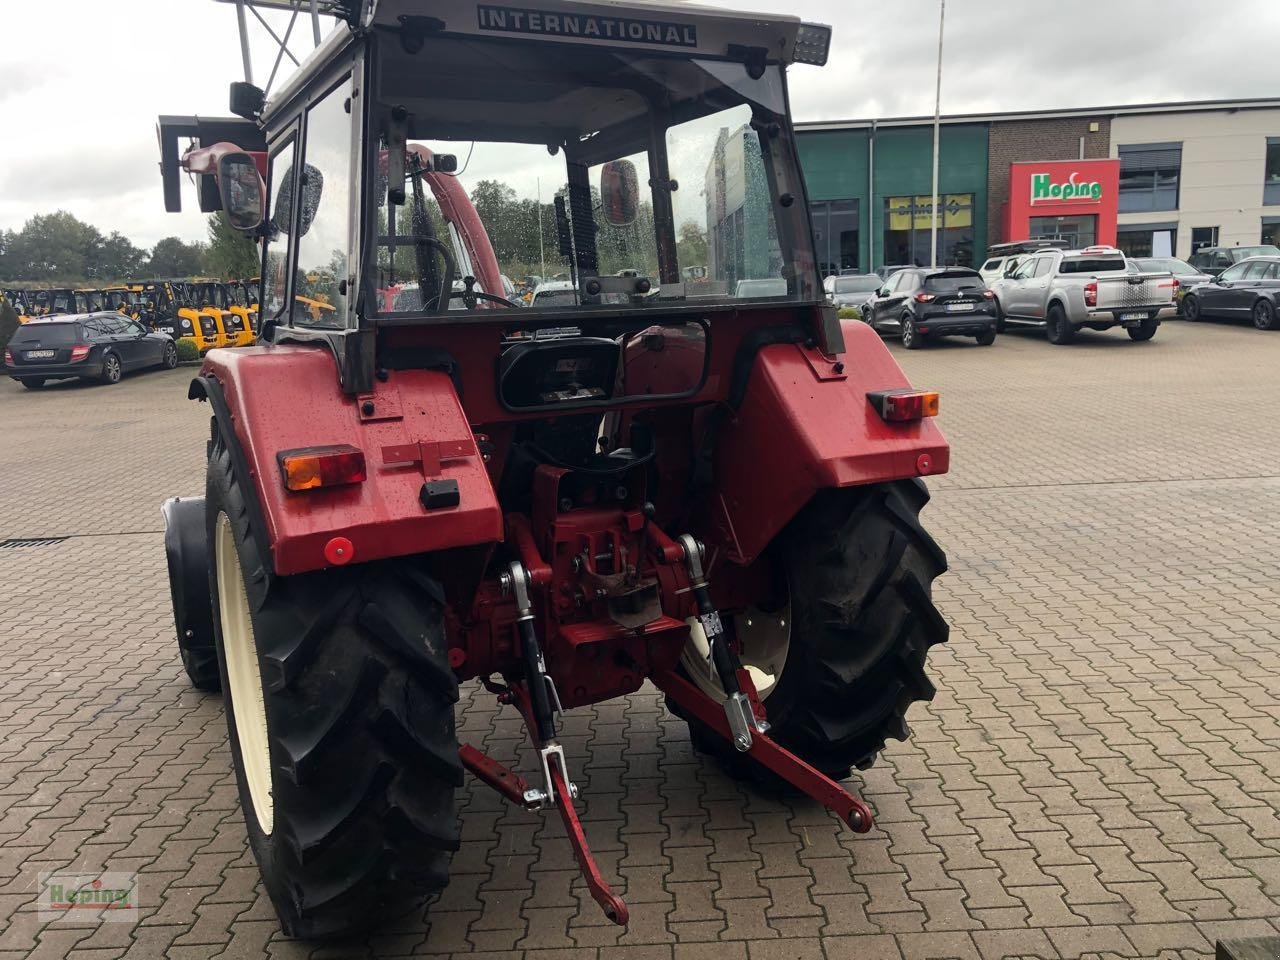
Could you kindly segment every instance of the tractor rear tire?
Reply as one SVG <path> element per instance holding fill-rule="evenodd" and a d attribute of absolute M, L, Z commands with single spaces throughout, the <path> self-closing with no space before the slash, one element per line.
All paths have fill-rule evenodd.
<path fill-rule="evenodd" d="M 869 769 L 889 738 L 905 741 L 910 732 L 904 717 L 913 702 L 931 700 L 936 692 L 924 669 L 929 648 L 948 639 L 948 625 L 931 601 L 931 583 L 947 567 L 944 553 L 922 527 L 917 516 L 929 497 L 923 482 L 911 480 L 865 487 L 820 491 L 769 548 L 775 571 L 786 579 L 791 631 L 781 675 L 764 701 L 773 739 L 834 779 L 848 777 L 851 768 Z M 710 729 L 688 717 L 694 748 L 718 758 L 735 775 L 776 784 L 773 776 Z"/>
<path fill-rule="evenodd" d="M 211 445 L 207 479 L 206 516 L 216 644 L 233 761 L 250 844 L 286 935 L 307 939 L 351 936 L 412 908 L 447 884 L 449 861 L 460 840 L 453 795 L 463 778 L 455 732 L 456 680 L 448 664 L 441 588 L 414 559 L 374 563 L 281 577 L 266 569 L 229 453 L 219 436 Z"/>

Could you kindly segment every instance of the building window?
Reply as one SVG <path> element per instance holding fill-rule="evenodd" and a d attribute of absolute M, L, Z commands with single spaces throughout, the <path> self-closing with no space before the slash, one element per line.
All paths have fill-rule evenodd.
<path fill-rule="evenodd" d="M 886 199 L 883 256 L 884 265 L 928 265 L 930 261 L 929 247 L 932 221 L 932 196 L 894 196 Z M 938 225 L 937 264 L 942 265 L 972 266 L 974 262 L 973 194 L 946 194 L 939 197 L 943 215 Z"/>
<path fill-rule="evenodd" d="M 1154 224 L 1120 224 L 1117 233 L 1117 247 L 1130 257 L 1172 257 L 1174 252 L 1177 223 L 1166 223 Z"/>
<path fill-rule="evenodd" d="M 818 202 L 811 204 L 811 211 L 817 260 L 823 277 L 839 273 L 843 270 L 853 270 L 859 268 L 859 203 L 857 199 Z"/>
<path fill-rule="evenodd" d="M 1280 137 L 1269 137 L 1267 141 L 1264 177 L 1264 190 L 1263 205 L 1280 205 Z"/>
<path fill-rule="evenodd" d="M 1122 145 L 1118 148 L 1120 163 L 1119 188 L 1119 213 L 1177 209 L 1181 156 L 1181 143 Z"/>
<path fill-rule="evenodd" d="M 1260 242 L 1263 244 L 1268 244 L 1280 247 L 1280 217 L 1264 217 L 1262 220 L 1262 225 Z"/>
<path fill-rule="evenodd" d="M 1033 217 L 1029 218 L 1029 239 L 1065 239 L 1072 248 L 1083 248 L 1094 244 L 1097 236 L 1097 215 L 1076 215 L 1074 216 L 1053 216 Z"/>
<path fill-rule="evenodd" d="M 1191 231 L 1191 252 L 1194 253 L 1201 248 L 1207 246 L 1218 246 L 1219 226 L 1211 227 L 1194 227 Z"/>

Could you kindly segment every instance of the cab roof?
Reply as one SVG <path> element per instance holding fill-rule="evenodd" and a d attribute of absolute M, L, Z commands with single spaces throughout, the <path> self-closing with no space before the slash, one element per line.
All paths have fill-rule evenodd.
<path fill-rule="evenodd" d="M 363 0 L 362 26 L 405 33 L 419 30 L 421 36 L 569 44 L 606 49 L 677 54 L 688 57 L 742 60 L 757 54 L 769 62 L 825 64 L 830 38 L 829 26 L 804 23 L 796 16 L 737 11 L 674 0 L 530 0 L 520 3 L 496 3 L 483 0 Z M 291 100 L 318 73 L 325 70 L 342 49 L 352 42 L 352 32 L 341 24 L 315 49 L 264 107 L 263 119 Z"/>
<path fill-rule="evenodd" d="M 793 63 L 800 18 L 790 15 L 770 15 L 737 11 L 676 0 L 533 0 L 514 4 L 473 0 L 371 0 L 366 24 L 399 29 L 406 18 L 430 19 L 433 32 L 480 37 L 505 37 L 526 40 L 547 40 L 640 49 L 673 51 L 712 57 L 732 56 L 729 45 L 764 48 L 770 60 Z"/>

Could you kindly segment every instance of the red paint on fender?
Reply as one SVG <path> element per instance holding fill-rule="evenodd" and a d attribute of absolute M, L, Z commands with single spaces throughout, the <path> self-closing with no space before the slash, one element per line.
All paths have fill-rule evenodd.
<path fill-rule="evenodd" d="M 758 354 L 742 407 L 721 431 L 715 464 L 717 490 L 709 507 L 708 534 L 726 546 L 731 561 L 747 564 L 755 558 L 819 489 L 862 485 L 916 476 L 925 457 L 933 474 L 945 473 L 949 465 L 949 446 L 932 420 L 904 423 L 885 423 L 866 398 L 868 391 L 910 387 L 907 378 L 877 334 L 859 321 L 842 322 L 846 346 L 843 379 L 820 380 L 798 344 L 779 344 L 766 347 Z"/>
<path fill-rule="evenodd" d="M 400 416 L 362 422 L 356 398 L 342 394 L 334 359 L 328 350 L 297 346 L 271 346 L 212 351 L 201 372 L 214 375 L 221 384 L 236 435 L 245 454 L 264 513 L 276 574 L 289 575 L 331 565 L 325 551 L 339 530 L 360 562 L 502 540 L 502 512 L 449 375 L 427 370 L 395 372 L 374 387 L 374 405 L 399 408 Z M 364 451 L 369 475 L 364 483 L 290 493 L 282 484 L 275 457 L 280 450 L 348 443 Z M 423 441 L 463 441 L 470 454 L 440 461 L 429 477 L 420 463 L 385 464 L 383 448 L 412 446 Z M 460 505 L 425 511 L 418 498 L 425 479 L 454 479 L 459 485 Z"/>

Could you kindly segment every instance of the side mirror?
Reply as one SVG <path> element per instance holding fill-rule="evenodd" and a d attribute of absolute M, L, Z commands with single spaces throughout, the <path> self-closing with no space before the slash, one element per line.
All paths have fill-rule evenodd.
<path fill-rule="evenodd" d="M 875 292 L 875 296 L 880 297 L 886 297 L 890 295 L 890 288 L 886 285 Z"/>
<path fill-rule="evenodd" d="M 628 227 L 636 221 L 639 201 L 638 175 L 634 164 L 628 160 L 615 160 L 607 163 L 602 166 L 600 188 L 604 217 L 609 224 L 616 227 Z"/>
<path fill-rule="evenodd" d="M 311 164 L 305 164 L 300 176 L 300 186 L 302 201 L 297 231 L 300 238 L 308 233 L 318 208 L 323 188 L 324 177 L 320 170 Z M 272 225 L 287 235 L 292 227 L 292 218 L 294 195 L 292 168 L 284 174 L 276 195 L 275 208 L 272 213 Z"/>
<path fill-rule="evenodd" d="M 228 153 L 219 159 L 217 170 L 217 179 L 223 208 L 229 224 L 238 231 L 249 232 L 256 230 L 263 222 L 265 215 L 265 203 L 263 183 L 253 159 L 246 153 Z"/>

